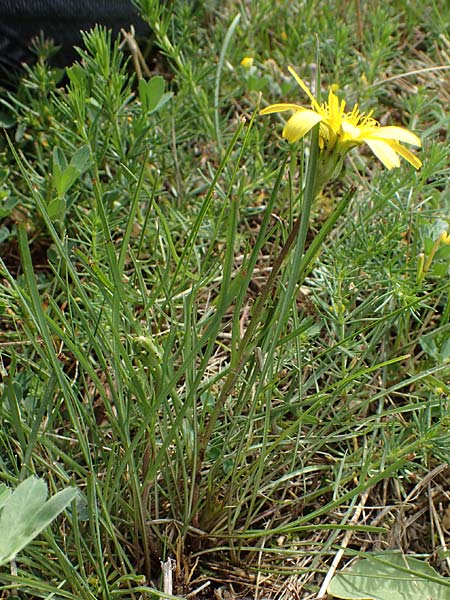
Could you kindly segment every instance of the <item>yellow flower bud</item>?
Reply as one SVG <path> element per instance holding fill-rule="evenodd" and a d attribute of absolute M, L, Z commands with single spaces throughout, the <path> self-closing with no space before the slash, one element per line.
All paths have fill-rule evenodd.
<path fill-rule="evenodd" d="M 250 69 L 253 65 L 254 63 L 254 59 L 255 58 L 246 56 L 241 61 L 240 65 L 246 69 Z"/>

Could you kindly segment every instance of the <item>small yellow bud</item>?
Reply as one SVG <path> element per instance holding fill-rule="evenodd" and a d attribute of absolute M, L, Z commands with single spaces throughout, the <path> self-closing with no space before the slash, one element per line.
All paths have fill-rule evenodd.
<path fill-rule="evenodd" d="M 246 56 L 241 61 L 240 65 L 246 69 L 250 69 L 253 65 L 254 63 L 254 59 L 255 58 Z"/>

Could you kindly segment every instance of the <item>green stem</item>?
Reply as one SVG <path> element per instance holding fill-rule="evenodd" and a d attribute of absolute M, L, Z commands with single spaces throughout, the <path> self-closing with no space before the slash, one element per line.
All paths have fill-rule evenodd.
<path fill-rule="evenodd" d="M 239 345 L 239 351 L 237 364 L 233 364 L 233 358 L 231 361 L 230 370 L 215 404 L 214 410 L 211 415 L 200 438 L 195 479 L 195 488 L 193 496 L 195 504 L 198 502 L 201 473 L 206 450 L 216 424 L 225 403 L 249 357 L 249 345 L 263 317 L 263 308 L 272 289 L 282 265 L 290 250 L 295 240 L 297 240 L 294 257 L 294 272 L 296 276 L 290 280 L 288 288 L 292 293 L 298 280 L 298 275 L 304 271 L 302 258 L 304 251 L 309 223 L 309 218 L 312 204 L 315 196 L 316 182 L 316 172 L 318 152 L 318 139 L 319 129 L 317 125 L 313 131 L 312 136 L 309 161 L 301 213 L 276 260 L 270 275 L 258 298 L 246 331 Z M 193 521 L 194 526 L 198 526 L 198 510 Z M 292 294 L 285 294 L 283 301 L 286 302 L 286 297 L 292 298 Z"/>

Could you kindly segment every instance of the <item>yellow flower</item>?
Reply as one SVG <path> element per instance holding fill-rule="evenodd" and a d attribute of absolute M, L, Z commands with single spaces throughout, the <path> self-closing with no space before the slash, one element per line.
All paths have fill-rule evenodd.
<path fill-rule="evenodd" d="M 254 61 L 254 58 L 246 56 L 241 61 L 241 66 L 246 69 L 250 69 L 253 65 Z"/>
<path fill-rule="evenodd" d="M 327 102 L 319 104 L 306 85 L 293 68 L 289 67 L 289 71 L 294 77 L 299 85 L 309 98 L 311 102 L 311 109 L 305 108 L 296 104 L 286 103 L 280 103 L 271 105 L 261 111 L 261 115 L 291 110 L 295 112 L 287 122 L 283 130 L 283 137 L 292 143 L 301 139 L 318 123 L 320 123 L 319 138 L 319 148 L 326 156 L 322 156 L 322 162 L 327 164 L 327 175 L 329 179 L 340 171 L 344 155 L 352 148 L 366 143 L 386 168 L 391 169 L 400 165 L 400 156 L 408 161 L 414 168 L 419 169 L 423 163 L 411 151 L 400 144 L 401 142 L 420 147 L 422 142 L 414 133 L 402 127 L 392 126 L 380 126 L 379 122 L 372 118 L 372 112 L 366 115 L 360 113 L 357 103 L 349 113 L 345 111 L 346 104 L 344 100 L 340 101 L 335 92 L 335 85 L 330 89 Z"/>
<path fill-rule="evenodd" d="M 450 244 L 450 234 L 446 231 L 441 232 L 440 241 L 441 242 L 444 244 Z"/>

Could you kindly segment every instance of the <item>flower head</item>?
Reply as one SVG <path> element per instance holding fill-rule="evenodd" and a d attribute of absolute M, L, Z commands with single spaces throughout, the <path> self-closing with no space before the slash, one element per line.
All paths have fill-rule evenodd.
<path fill-rule="evenodd" d="M 311 101 L 311 109 L 289 103 L 280 103 L 271 105 L 261 111 L 262 115 L 278 112 L 293 111 L 293 115 L 289 118 L 283 130 L 283 137 L 292 143 L 297 141 L 304 137 L 316 124 L 320 123 L 319 134 L 319 147 L 322 154 L 322 162 L 327 164 L 328 170 L 328 179 L 338 174 L 342 165 L 343 157 L 352 148 L 366 143 L 386 168 L 391 169 L 400 165 L 400 156 L 408 161 L 414 168 L 419 169 L 422 163 L 410 150 L 401 145 L 400 141 L 420 148 L 421 142 L 417 136 L 406 128 L 394 126 L 380 126 L 379 122 L 372 118 L 372 112 L 366 115 L 360 112 L 357 103 L 350 112 L 346 112 L 346 103 L 335 94 L 335 85 L 330 88 L 327 102 L 319 104 L 304 82 L 291 66 L 287 68 Z"/>

